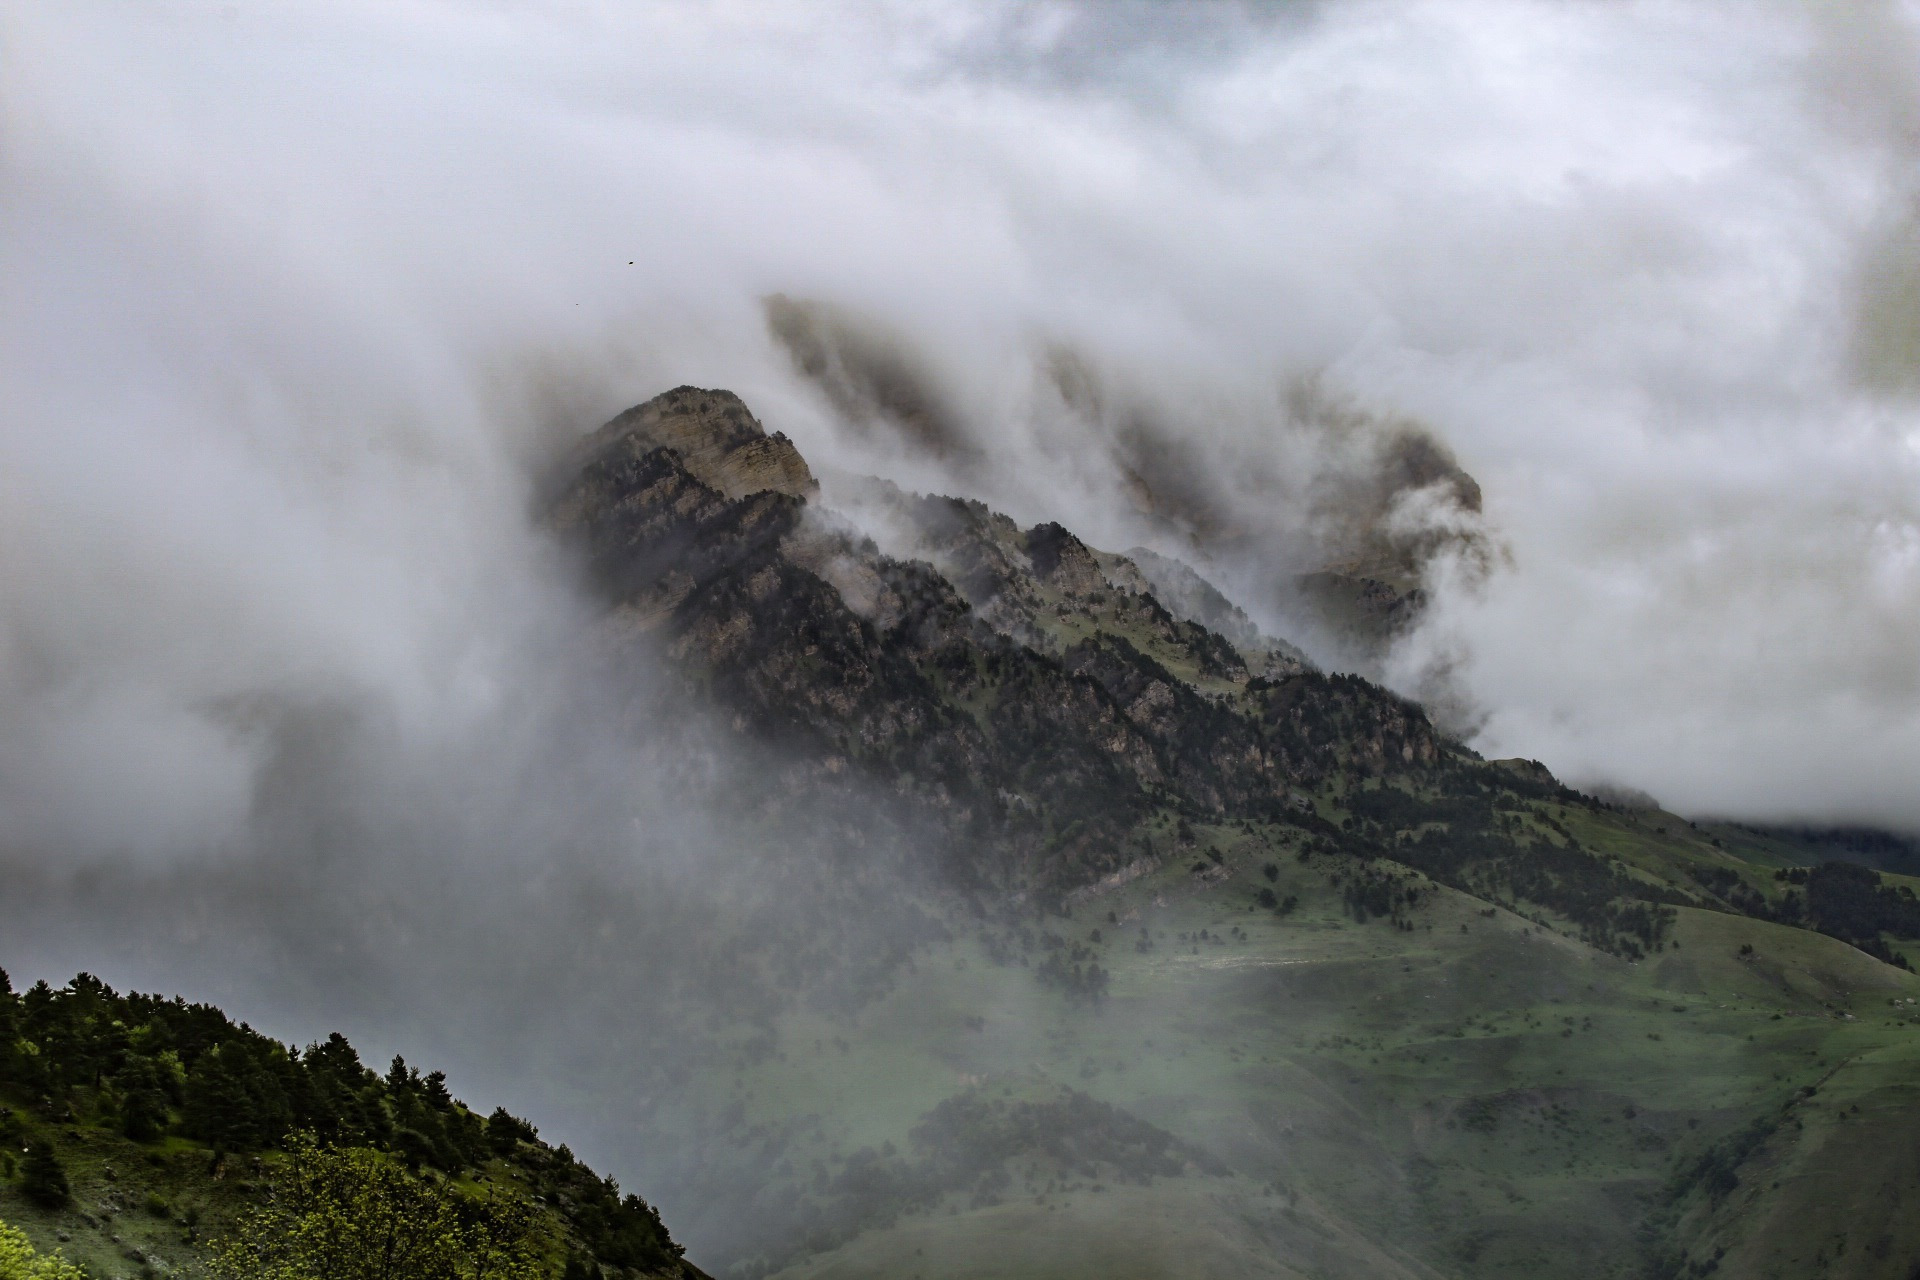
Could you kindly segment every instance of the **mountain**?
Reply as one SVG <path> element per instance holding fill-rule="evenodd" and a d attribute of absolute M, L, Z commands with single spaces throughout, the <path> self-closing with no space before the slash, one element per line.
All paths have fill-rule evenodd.
<path fill-rule="evenodd" d="M 1286 642 L 1264 636 L 1193 568 L 1161 555 L 1094 548 L 1055 522 L 1025 527 L 980 503 L 862 479 L 815 489 L 805 463 L 728 393 L 680 387 L 590 436 L 559 478 L 549 511 L 606 604 L 609 644 L 672 672 L 683 706 L 704 708 L 779 779 L 736 803 L 771 840 L 813 830 L 840 859 L 793 881 L 796 912 L 827 883 L 865 878 L 887 856 L 838 802 L 888 821 L 925 877 L 870 896 L 920 920 L 849 1000 L 822 1005 L 799 975 L 756 1025 L 756 1053 L 715 1061 L 677 1095 L 703 1160 L 686 1185 L 715 1209 L 690 1225 L 728 1275 L 1476 1276 L 1910 1275 L 1920 1235 L 1888 1188 L 1910 1185 L 1920 1112 L 1914 1092 L 1913 884 L 1866 867 L 1808 866 L 1777 836 L 1581 795 L 1534 761 L 1485 761 L 1437 729 L 1420 706 L 1359 677 L 1316 670 Z"/>
<path fill-rule="evenodd" d="M 852 521 L 817 512 L 790 488 L 750 488 L 732 497 L 700 478 L 681 450 L 663 445 L 644 453 L 611 426 L 553 506 L 555 526 L 577 540 L 617 627 L 635 635 L 655 633 L 671 662 L 754 732 L 831 769 L 845 763 L 919 799 L 924 818 L 975 832 L 967 875 L 1056 898 L 1151 852 L 1150 818 L 1157 813 L 1268 816 L 1312 807 L 1307 795 L 1342 763 L 1373 774 L 1393 763 L 1440 761 L 1443 747 L 1420 709 L 1366 682 L 1315 672 L 1282 647 L 1234 643 L 1163 606 L 1132 561 L 1094 550 L 1056 523 L 1024 529 L 975 501 L 904 493 L 879 481 L 860 486 L 849 505 L 855 517 L 890 526 L 899 554 L 886 553 Z M 682 388 L 622 417 L 667 422 L 684 438 L 695 427 L 675 406 L 707 405 L 712 394 Z"/>
<path fill-rule="evenodd" d="M 588 440 L 552 507 L 555 526 L 578 543 L 618 632 L 657 639 L 673 667 L 749 732 L 822 769 L 849 767 L 917 800 L 924 820 L 969 832 L 967 877 L 1056 901 L 1143 859 L 1161 859 L 1192 842 L 1155 840 L 1159 824 L 1278 822 L 1334 851 L 1384 856 L 1451 886 L 1556 912 L 1593 945 L 1633 958 L 1660 945 L 1674 906 L 1725 905 L 1685 863 L 1628 868 L 1531 806 L 1598 808 L 1538 767 L 1486 762 L 1437 731 L 1419 706 L 1361 678 L 1317 672 L 1289 645 L 1263 637 L 1189 566 L 1149 552 L 1138 560 L 1093 548 L 1055 522 L 1026 528 L 972 500 L 908 493 L 877 479 L 849 485 L 836 512 L 812 506 L 811 474 L 784 437 L 766 437 L 743 404 L 726 393 L 681 387 L 622 415 Z M 732 459 L 765 451 L 788 460 L 760 474 L 729 467 Z M 1227 624 L 1239 643 L 1195 619 Z"/>
<path fill-rule="evenodd" d="M 534 1126 L 498 1108 L 485 1118 L 450 1095 L 441 1071 L 422 1075 L 397 1056 L 383 1075 L 363 1065 L 353 1047 L 338 1033 L 300 1050 L 279 1044 L 207 1005 L 135 993 L 121 994 L 84 972 L 58 990 L 43 982 L 18 995 L 0 971 L 0 1173 L 0 1219 L 22 1230 L 42 1254 L 57 1250 L 93 1276 L 194 1274 L 246 1215 L 273 1202 L 276 1184 L 291 1181 L 289 1141 L 306 1132 L 327 1143 L 371 1149 L 477 1205 L 498 1195 L 527 1206 L 538 1251 L 554 1276 L 574 1280 L 701 1280 L 651 1205 L 540 1140 Z"/>
<path fill-rule="evenodd" d="M 1147 549 L 1102 549 L 1055 522 L 1024 525 L 971 499 L 825 476 L 730 393 L 681 387 L 615 418 L 556 465 L 544 511 L 603 608 L 597 657 L 632 678 L 594 686 L 644 747 L 632 756 L 686 797 L 685 815 L 635 811 L 635 864 L 553 910 L 524 895 L 493 981 L 563 1007 L 517 1059 L 605 1154 L 640 1169 L 668 1221 L 502 1112 L 483 1120 L 401 1062 L 379 1075 L 334 1040 L 294 1053 L 199 1005 L 112 993 L 92 979 L 0 998 L 0 1083 L 12 1136 L 49 1142 L 78 1196 L 71 1209 L 37 1209 L 23 1194 L 39 1173 L 1 1161 L 0 1215 L 116 1274 L 127 1247 L 174 1267 L 277 1182 L 278 1143 L 298 1124 L 376 1146 L 432 1184 L 537 1197 L 556 1273 L 692 1274 L 677 1246 L 728 1280 L 1001 1277 L 1658 1278 L 1715 1275 L 1908 1279 L 1920 1254 L 1906 1193 L 1920 1173 L 1920 980 L 1910 970 L 1920 910 L 1901 841 L 1861 832 L 1800 832 L 1686 820 L 1644 797 L 1582 795 L 1535 761 L 1481 759 L 1408 700 L 1355 675 L 1318 670 L 1282 638 L 1266 635 L 1195 567 Z"/>

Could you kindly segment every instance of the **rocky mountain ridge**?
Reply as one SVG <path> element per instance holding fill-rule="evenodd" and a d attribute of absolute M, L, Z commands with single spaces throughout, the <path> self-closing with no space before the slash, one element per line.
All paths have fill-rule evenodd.
<path fill-rule="evenodd" d="M 1601 949 L 1632 955 L 1660 946 L 1674 907 L 1704 906 L 1799 921 L 1792 901 L 1774 902 L 1725 867 L 1630 867 L 1574 838 L 1560 820 L 1517 821 L 1516 807 L 1544 803 L 1603 809 L 1532 762 L 1487 762 L 1437 729 L 1420 706 L 1358 676 L 1318 672 L 1287 643 L 1266 636 L 1192 567 L 1145 549 L 1123 554 L 1094 548 L 1055 521 L 1025 527 L 973 499 L 909 493 L 882 479 L 837 482 L 827 506 L 807 464 L 784 435 L 770 435 L 732 393 L 680 387 L 620 415 L 584 442 L 550 508 L 553 525 L 576 545 L 622 643 L 657 646 L 691 698 L 720 710 L 739 734 L 778 751 L 791 788 L 828 790 L 864 778 L 937 832 L 951 882 L 1052 903 L 1124 870 L 1184 855 L 1168 823 L 1282 822 L 1311 831 L 1324 846 L 1395 861 L 1469 893 L 1552 912 Z"/>
<path fill-rule="evenodd" d="M 1310 808 L 1304 795 L 1338 766 L 1366 773 L 1436 763 L 1450 751 L 1417 706 L 1364 681 L 1313 671 L 1293 649 L 1241 625 L 1239 644 L 1166 606 L 1134 560 L 1092 548 L 1055 522 L 1024 529 L 976 501 L 906 493 L 882 481 L 866 481 L 850 495 L 850 518 L 811 506 L 810 471 L 783 437 L 769 437 L 731 394 L 681 387 L 622 415 L 588 440 L 583 467 L 552 505 L 553 524 L 581 546 L 590 578 L 611 604 L 616 625 L 659 641 L 673 667 L 714 696 L 742 725 L 835 769 L 848 764 L 918 798 L 930 812 L 980 833 L 979 863 L 966 873 L 1058 894 L 1118 869 L 1147 849 L 1138 830 L 1150 812 L 1167 805 L 1199 815 L 1257 815 Z M 1198 603 L 1231 620 L 1223 598 L 1189 570 L 1185 615 Z M 862 528 L 874 528 L 903 554 L 890 554 Z M 1153 572 L 1167 578 L 1175 567 L 1156 558 Z"/>
<path fill-rule="evenodd" d="M 1394 860 L 1459 889 L 1556 912 L 1597 946 L 1631 955 L 1660 944 L 1673 906 L 1700 901 L 1700 883 L 1638 876 L 1577 842 L 1558 824 L 1516 823 L 1501 806 L 1550 800 L 1594 807 L 1541 769 L 1491 766 L 1436 729 L 1422 707 L 1358 676 L 1317 672 L 1285 644 L 1262 637 L 1208 582 L 1176 560 L 1099 551 L 1053 521 L 1026 528 L 975 500 L 908 493 L 879 479 L 839 485 L 838 510 L 821 506 L 804 462 L 729 393 L 680 387 L 623 414 L 588 440 L 580 468 L 551 505 L 553 525 L 576 545 L 622 642 L 657 647 L 691 699 L 718 710 L 741 736 L 777 750 L 792 787 L 824 793 L 857 778 L 878 786 L 939 837 L 949 883 L 1050 904 L 1123 869 L 1185 856 L 1188 822 L 1281 822 L 1311 830 L 1325 847 Z M 733 460 L 785 457 L 780 467 L 754 470 Z M 1194 619 L 1204 615 L 1236 631 L 1238 643 Z"/>

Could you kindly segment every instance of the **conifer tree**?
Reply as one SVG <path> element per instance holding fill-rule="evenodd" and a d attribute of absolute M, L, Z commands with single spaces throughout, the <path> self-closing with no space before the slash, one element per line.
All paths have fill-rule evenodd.
<path fill-rule="evenodd" d="M 46 1208 L 55 1208 L 65 1204 L 70 1196 L 70 1188 L 66 1173 L 51 1144 L 37 1141 L 28 1144 L 22 1170 L 21 1191 L 29 1200 Z"/>

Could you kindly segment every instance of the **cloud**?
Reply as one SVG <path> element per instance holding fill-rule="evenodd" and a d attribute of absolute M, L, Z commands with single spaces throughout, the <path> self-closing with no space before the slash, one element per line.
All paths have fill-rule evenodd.
<path fill-rule="evenodd" d="M 865 323 L 831 305 L 774 294 L 764 299 L 768 331 L 787 353 L 796 372 L 819 388 L 842 426 L 864 434 L 877 427 L 904 441 L 909 447 L 963 473 L 979 460 L 979 450 L 965 427 L 912 355 L 869 322 Z"/>
<path fill-rule="evenodd" d="M 1297 387 L 1453 459 L 1514 554 L 1492 585 L 1457 588 L 1395 667 L 1407 681 L 1439 651 L 1487 719 L 1484 747 L 1548 757 L 1692 804 L 1915 820 L 1907 800 L 1831 786 L 1805 758 L 1910 760 L 1913 39 L 1909 6 L 1813 6 L 1736 19 L 1709 6 L 1025 4 L 850 8 L 835 21 L 797 23 L 773 8 L 182 5 L 137 14 L 80 4 L 8 16 L 4 688 L 10 837 L 51 841 L 64 820 L 91 846 L 213 844 L 231 834 L 257 748 L 210 708 L 286 682 L 372 688 L 422 714 L 451 714 L 487 673 L 498 627 L 547 587 L 524 472 L 554 441 L 663 386 L 688 381 L 737 389 L 818 462 L 976 494 L 1117 545 L 1155 530 L 1208 555 L 1250 606 L 1286 626 L 1276 579 L 1352 553 L 1355 509 L 1368 528 L 1458 518 L 1410 501 L 1383 525 L 1379 462 L 1302 412 Z M 82 807 L 66 795 L 82 776 L 126 803 Z"/>

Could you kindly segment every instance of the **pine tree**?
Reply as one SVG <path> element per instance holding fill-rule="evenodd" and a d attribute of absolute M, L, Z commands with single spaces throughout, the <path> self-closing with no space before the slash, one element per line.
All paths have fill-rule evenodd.
<path fill-rule="evenodd" d="M 22 1171 L 21 1191 L 30 1200 L 46 1208 L 56 1208 L 65 1204 L 70 1197 L 70 1186 L 65 1172 L 51 1144 L 43 1142 L 33 1142 L 28 1145 Z"/>
<path fill-rule="evenodd" d="M 0 1080 L 11 1079 L 16 1040 L 18 1036 L 18 998 L 12 988 L 9 976 L 4 969 L 0 969 Z"/>
<path fill-rule="evenodd" d="M 122 1108 L 122 1133 L 130 1140 L 137 1143 L 153 1142 L 164 1134 L 169 1118 L 165 1097 L 155 1088 L 137 1087 L 128 1093 Z"/>

